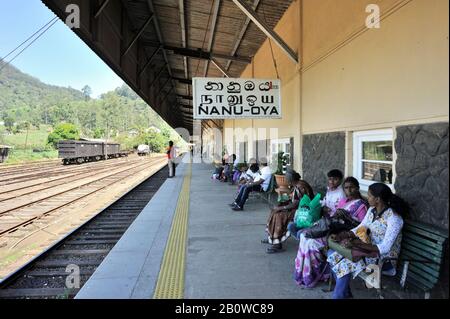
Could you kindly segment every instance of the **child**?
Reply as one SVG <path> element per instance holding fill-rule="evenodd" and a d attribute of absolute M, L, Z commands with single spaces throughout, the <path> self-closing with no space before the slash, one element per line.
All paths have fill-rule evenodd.
<path fill-rule="evenodd" d="M 327 175 L 328 179 L 328 184 L 327 191 L 325 197 L 321 202 L 323 208 L 322 209 L 323 213 L 331 217 L 335 214 L 338 204 L 340 200 L 346 198 L 346 196 L 342 186 L 343 177 L 343 173 L 338 169 L 334 169 L 329 171 Z"/>

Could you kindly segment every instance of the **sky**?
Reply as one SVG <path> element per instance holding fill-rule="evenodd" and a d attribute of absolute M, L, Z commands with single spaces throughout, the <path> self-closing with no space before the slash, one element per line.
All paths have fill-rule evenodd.
<path fill-rule="evenodd" d="M 116 75 L 85 43 L 62 22 L 58 18 L 58 22 L 30 47 L 21 54 L 12 64 L 23 72 L 31 75 L 39 79 L 44 83 L 66 87 L 71 87 L 79 90 L 88 84 L 92 89 L 92 97 L 96 97 L 123 84 L 123 80 Z M 0 0 L 0 58 L 6 55 L 52 19 L 55 15 L 39 0 Z M 15 56 L 11 55 L 7 60 Z"/>

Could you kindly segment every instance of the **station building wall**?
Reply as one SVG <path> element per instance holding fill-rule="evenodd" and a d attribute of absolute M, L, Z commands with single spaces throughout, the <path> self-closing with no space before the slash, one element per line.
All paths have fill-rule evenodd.
<path fill-rule="evenodd" d="M 317 188 L 323 188 L 326 171 L 331 169 L 330 159 L 336 160 L 336 167 L 344 170 L 346 175 L 354 175 L 356 171 L 354 141 L 359 132 L 391 132 L 393 148 L 393 190 L 407 200 L 412 208 L 412 218 L 437 225 L 448 229 L 448 147 L 449 93 L 448 0 L 298 0 L 293 2 L 274 30 L 299 54 L 300 63 L 296 65 L 272 42 L 272 47 L 282 85 L 282 98 L 283 116 L 282 120 L 225 120 L 224 128 L 279 128 L 279 137 L 294 138 L 294 167 Z M 266 41 L 240 77 L 271 78 L 278 76 L 272 61 L 271 45 Z M 381 29 L 366 29 L 365 21 L 368 14 L 365 10 L 368 4 L 378 4 L 381 9 Z M 330 156 L 310 153 L 331 149 Z"/>

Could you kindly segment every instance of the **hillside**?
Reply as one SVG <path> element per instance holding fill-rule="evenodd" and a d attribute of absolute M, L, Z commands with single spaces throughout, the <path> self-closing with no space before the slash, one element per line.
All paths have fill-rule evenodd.
<path fill-rule="evenodd" d="M 0 72 L 0 120 L 6 122 L 6 118 L 17 123 L 28 122 L 37 127 L 41 125 L 53 125 L 63 122 L 70 122 L 78 125 L 84 137 L 92 137 L 107 129 L 111 130 L 110 135 L 116 135 L 134 129 L 146 128 L 154 126 L 160 129 L 168 129 L 168 124 L 127 86 L 125 85 L 103 95 L 98 99 L 91 99 L 85 96 L 83 92 L 70 88 L 61 87 L 45 84 L 38 79 L 24 73 L 12 66 L 8 66 Z"/>
<path fill-rule="evenodd" d="M 43 83 L 38 79 L 24 73 L 23 73 L 13 66 L 8 66 L 0 72 L 0 110 L 4 111 L 13 108 L 23 108 L 27 110 L 34 109 L 35 106 L 42 105 L 42 103 L 54 104 L 63 101 L 75 101 L 84 99 L 83 92 L 74 89 L 55 86 Z"/>

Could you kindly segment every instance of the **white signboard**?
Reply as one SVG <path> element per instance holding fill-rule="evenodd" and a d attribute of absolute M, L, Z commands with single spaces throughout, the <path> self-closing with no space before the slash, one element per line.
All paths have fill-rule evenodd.
<path fill-rule="evenodd" d="M 193 97 L 194 119 L 240 119 L 249 118 L 280 119 L 282 115 L 281 112 L 281 87 L 280 80 L 249 79 L 235 78 L 193 78 Z"/>

